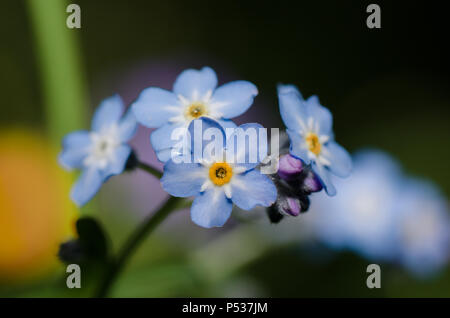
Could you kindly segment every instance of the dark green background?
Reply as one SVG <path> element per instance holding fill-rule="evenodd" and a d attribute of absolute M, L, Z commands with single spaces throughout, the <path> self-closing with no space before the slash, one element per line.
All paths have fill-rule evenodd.
<path fill-rule="evenodd" d="M 317 94 L 323 104 L 333 111 L 336 139 L 351 151 L 370 146 L 386 150 L 400 160 L 408 173 L 433 179 L 449 195 L 450 130 L 449 119 L 450 108 L 448 30 L 446 12 L 443 2 L 376 1 L 382 8 L 382 28 L 370 30 L 365 25 L 367 1 L 136 1 L 76 0 L 82 10 L 82 30 L 72 30 L 79 35 L 92 105 L 120 89 L 115 78 L 108 87 L 102 79 L 113 70 L 116 75 L 139 62 L 170 63 L 177 72 L 190 67 L 198 68 L 208 64 L 217 70 L 220 81 L 224 82 L 223 70 L 233 79 L 240 78 L 252 81 L 258 86 L 260 93 L 250 114 L 268 127 L 282 127 L 277 105 L 276 83 L 296 83 L 305 96 Z M 0 86 L 1 96 L 0 125 L 8 127 L 17 124 L 41 128 L 44 120 L 41 89 L 29 18 L 24 1 L 8 0 L 0 2 Z M 329 263 L 320 265 L 298 256 L 298 250 L 284 249 L 271 253 L 244 270 L 266 287 L 271 296 L 355 296 L 386 295 L 386 288 L 379 291 L 368 290 L 360 282 L 360 270 L 367 262 L 351 254 L 342 255 Z M 421 283 L 394 268 L 385 275 L 391 296 L 449 296 L 450 272 L 434 280 Z M 191 290 L 181 290 L 179 295 L 189 295 Z"/>

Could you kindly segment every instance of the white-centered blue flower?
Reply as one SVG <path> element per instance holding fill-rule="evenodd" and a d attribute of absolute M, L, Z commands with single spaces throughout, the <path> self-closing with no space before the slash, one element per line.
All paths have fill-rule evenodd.
<path fill-rule="evenodd" d="M 236 127 L 230 119 L 241 115 L 252 105 L 254 97 L 258 94 L 257 86 L 247 81 L 233 81 L 217 88 L 217 77 L 214 71 L 209 67 L 205 67 L 200 70 L 189 69 L 182 72 L 175 81 L 172 92 L 156 87 L 150 87 L 143 90 L 138 98 L 132 105 L 132 109 L 139 123 L 150 128 L 159 128 L 151 134 L 151 142 L 159 160 L 165 163 L 170 157 L 172 148 L 177 141 L 171 139 L 171 135 L 174 129 L 181 127 L 187 128 L 192 120 L 201 117 L 208 117 L 217 121 L 224 127 Z"/>
<path fill-rule="evenodd" d="M 213 155 L 200 158 L 200 162 L 186 163 L 176 163 L 178 160 L 171 159 L 166 162 L 164 168 L 164 174 L 160 181 L 163 187 L 170 195 L 178 197 L 186 197 L 195 196 L 191 209 L 191 220 L 204 228 L 221 227 L 230 217 L 233 203 L 245 210 L 249 210 L 258 205 L 267 207 L 275 202 L 277 195 L 276 187 L 268 177 L 262 174 L 255 168 L 260 161 L 258 157 L 255 163 L 249 161 L 249 151 L 248 147 L 237 152 L 234 160 L 227 161 L 227 145 L 236 144 L 229 141 L 236 136 L 236 131 L 226 136 L 225 131 L 216 121 L 203 117 L 192 122 L 188 129 L 192 132 L 195 121 L 202 121 L 202 136 L 191 135 L 195 142 L 202 142 L 203 132 L 210 128 L 216 128 L 224 141 L 222 149 L 216 149 Z M 258 129 L 263 127 L 257 124 L 245 124 L 238 127 L 245 131 L 249 129 Z"/>
<path fill-rule="evenodd" d="M 287 132 L 291 141 L 290 149 L 290 153 L 294 156 L 302 160 L 307 164 L 311 164 L 313 170 L 319 177 L 326 191 L 330 195 L 335 195 L 336 191 L 330 179 L 330 172 L 340 177 L 346 177 L 350 174 L 352 166 L 351 158 L 347 151 L 334 141 L 334 136 L 332 128 L 332 116 L 329 110 L 320 104 L 317 96 L 312 96 L 305 101 L 298 89 L 292 85 L 278 85 L 278 93 L 281 116 L 287 128 Z"/>
<path fill-rule="evenodd" d="M 71 193 L 72 200 L 80 206 L 85 204 L 95 195 L 102 185 L 110 176 L 120 174 L 124 170 L 126 162 L 131 152 L 131 148 L 127 143 L 133 136 L 137 127 L 137 123 L 133 113 L 129 110 L 123 118 L 124 106 L 120 96 L 116 95 L 104 100 L 96 111 L 93 117 L 91 131 L 82 130 L 71 133 L 65 136 L 63 140 L 63 149 L 59 156 L 59 161 L 62 166 L 69 170 L 76 169 L 82 169 L 81 175 L 73 187 Z"/>
<path fill-rule="evenodd" d="M 447 200 L 436 186 L 428 181 L 408 178 L 402 188 L 402 192 L 398 199 L 399 205 L 397 226 L 397 230 L 399 245 L 399 262 L 408 268 L 411 272 L 420 276 L 424 276 L 429 275 L 438 271 L 446 265 L 450 257 L 450 218 Z"/>

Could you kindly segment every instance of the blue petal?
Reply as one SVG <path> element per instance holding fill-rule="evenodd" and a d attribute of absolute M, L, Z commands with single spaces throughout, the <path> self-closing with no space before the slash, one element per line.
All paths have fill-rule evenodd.
<path fill-rule="evenodd" d="M 312 168 L 314 172 L 319 178 L 326 192 L 329 196 L 333 196 L 336 195 L 336 190 L 334 186 L 331 181 L 331 177 L 329 172 L 324 166 L 316 164 L 315 162 L 312 162 Z"/>
<path fill-rule="evenodd" d="M 332 123 L 333 121 L 331 112 L 325 107 L 320 104 L 318 97 L 314 95 L 312 96 L 305 102 L 308 115 L 313 118 L 315 122 L 319 124 L 319 128 L 318 133 L 324 135 L 331 136 L 333 132 L 332 131 Z"/>
<path fill-rule="evenodd" d="M 65 136 L 62 143 L 63 145 L 63 150 L 59 156 L 59 162 L 64 168 L 68 169 L 81 168 L 84 159 L 88 153 L 89 148 L 91 144 L 91 140 L 88 131 L 76 131 Z"/>
<path fill-rule="evenodd" d="M 257 205 L 268 207 L 274 203 L 277 197 L 277 191 L 275 186 L 271 180 L 266 176 L 255 170 L 251 170 L 244 174 L 233 176 L 233 180 L 231 184 L 232 190 L 232 202 L 244 210 L 249 210 L 253 208 Z"/>
<path fill-rule="evenodd" d="M 258 91 L 255 85 L 247 81 L 235 81 L 227 84 L 223 85 L 216 89 L 212 97 L 212 105 L 218 102 L 218 105 L 212 109 L 213 111 L 222 114 L 223 118 L 232 118 L 243 114 L 252 105 L 254 98 L 258 93 Z"/>
<path fill-rule="evenodd" d="M 233 129 L 237 127 L 237 126 L 232 120 L 228 119 L 220 119 L 216 121 L 224 128 L 222 129 L 226 130 L 227 128 L 231 128 Z"/>
<path fill-rule="evenodd" d="M 215 73 L 210 67 L 204 67 L 200 70 L 188 69 L 184 71 L 179 75 L 174 84 L 173 89 L 174 92 L 177 96 L 179 94 L 191 100 L 194 97 L 200 98 L 204 96 L 208 91 L 212 91 L 216 88 L 217 84 L 217 77 Z"/>
<path fill-rule="evenodd" d="M 84 170 L 79 178 L 73 187 L 71 193 L 71 197 L 74 202 L 79 206 L 81 206 L 88 202 L 98 191 L 103 183 L 103 179 L 100 172 L 95 168 L 91 167 Z"/>
<path fill-rule="evenodd" d="M 352 168 L 352 160 L 348 152 L 341 146 L 334 141 L 330 141 L 325 145 L 322 151 L 324 156 L 330 163 L 329 169 L 330 169 L 332 173 L 340 177 L 346 177 L 350 175 Z"/>
<path fill-rule="evenodd" d="M 102 101 L 100 105 L 95 112 L 92 121 L 92 130 L 99 132 L 104 128 L 110 126 L 110 125 L 118 122 L 124 110 L 123 100 L 117 94 L 113 96 L 106 99 Z"/>
<path fill-rule="evenodd" d="M 219 147 L 221 145 L 223 149 L 213 149 L 221 152 L 224 148 L 226 143 L 226 135 L 224 130 L 222 126 L 216 121 L 210 118 L 206 117 L 201 117 L 198 119 L 192 120 L 188 128 L 191 140 L 190 148 L 194 156 L 194 160 L 203 159 L 207 160 L 212 158 L 205 157 L 210 154 L 205 153 L 205 150 L 208 144 L 216 142 L 215 138 L 221 138 L 221 141 L 218 142 Z M 215 129 L 218 134 L 209 140 L 206 137 L 205 132 L 211 129 Z"/>
<path fill-rule="evenodd" d="M 193 222 L 200 226 L 207 228 L 223 226 L 230 216 L 232 209 L 232 205 L 231 201 L 227 199 L 221 188 L 214 187 L 207 190 L 203 193 L 194 199 L 191 209 L 191 218 Z"/>
<path fill-rule="evenodd" d="M 116 175 L 122 173 L 125 168 L 125 166 L 131 152 L 131 150 L 130 146 L 126 145 L 121 145 L 115 150 L 113 162 L 109 164 L 107 168 L 106 167 L 104 171 L 102 171 L 102 176 L 106 178 L 112 175 Z"/>
<path fill-rule="evenodd" d="M 247 170 L 249 170 L 257 166 L 261 160 L 267 156 L 267 152 L 260 157 L 259 151 L 259 146 L 266 142 L 266 148 L 268 148 L 267 139 L 261 141 L 259 134 L 259 129 L 264 129 L 260 124 L 254 123 L 242 124 L 229 136 L 227 136 L 226 149 L 227 147 L 227 162 L 235 163 L 236 166 L 243 167 Z M 245 144 L 243 144 L 237 140 L 241 140 L 245 137 Z M 250 132 L 254 130 L 254 134 Z"/>
<path fill-rule="evenodd" d="M 162 126 L 151 133 L 150 138 L 152 146 L 155 151 L 158 158 L 161 162 L 165 162 L 170 159 L 171 155 L 171 150 L 176 144 L 180 142 L 179 140 L 171 140 L 172 132 L 177 128 L 182 128 L 184 124 L 167 124 Z"/>
<path fill-rule="evenodd" d="M 283 86 L 278 88 L 278 93 L 280 112 L 282 118 L 287 128 L 298 132 L 302 132 L 305 128 L 304 126 L 306 123 L 308 116 L 307 110 L 304 102 L 298 94 L 298 93 L 290 89 L 285 89 Z"/>
<path fill-rule="evenodd" d="M 132 111 L 128 110 L 125 115 L 120 121 L 118 129 L 119 131 L 119 137 L 121 142 L 126 142 L 132 138 L 136 132 L 137 128 L 137 122 L 135 117 Z"/>
<path fill-rule="evenodd" d="M 295 131 L 289 129 L 286 131 L 289 137 L 290 141 L 290 154 L 302 160 L 305 164 L 309 164 L 311 161 L 308 155 L 309 150 L 305 147 L 305 141 L 303 137 L 301 136 Z"/>
<path fill-rule="evenodd" d="M 278 94 L 285 94 L 290 93 L 292 92 L 296 94 L 300 100 L 303 100 L 303 97 L 299 90 L 295 85 L 290 84 L 286 85 L 281 84 L 277 85 Z"/>
<path fill-rule="evenodd" d="M 178 100 L 177 96 L 171 92 L 160 88 L 151 87 L 143 90 L 137 100 L 131 106 L 137 120 L 143 125 L 147 127 L 154 128 L 160 127 L 167 123 L 169 119 L 180 114 L 182 110 L 182 107 Z"/>
<path fill-rule="evenodd" d="M 180 197 L 187 197 L 197 195 L 200 193 L 201 187 L 207 178 L 207 172 L 204 167 L 196 163 L 176 163 L 169 159 L 164 166 L 164 174 L 160 181 L 164 190 L 173 196 Z"/>

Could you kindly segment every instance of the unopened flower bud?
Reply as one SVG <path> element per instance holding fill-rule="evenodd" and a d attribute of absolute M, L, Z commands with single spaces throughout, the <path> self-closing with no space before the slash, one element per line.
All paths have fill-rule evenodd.
<path fill-rule="evenodd" d="M 303 166 L 302 161 L 294 157 L 289 154 L 287 154 L 280 157 L 279 162 L 278 174 L 282 179 L 287 180 L 291 180 L 297 178 L 299 175 L 303 170 Z"/>

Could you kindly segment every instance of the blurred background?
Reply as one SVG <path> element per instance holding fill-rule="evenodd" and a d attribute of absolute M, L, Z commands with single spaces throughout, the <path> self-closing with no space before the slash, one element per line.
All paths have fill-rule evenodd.
<path fill-rule="evenodd" d="M 445 10 L 441 2 L 377 1 L 381 8 L 381 29 L 367 29 L 366 22 L 368 1 L 126 1 L 2 0 L 0 4 L 0 70 L 0 297 L 89 297 L 91 289 L 70 290 L 65 287 L 65 268 L 56 257 L 59 244 L 74 237 L 74 223 L 81 214 L 97 218 L 108 234 L 112 250 L 116 251 L 135 227 L 165 199 L 158 181 L 143 173 L 135 172 L 111 178 L 92 203 L 79 211 L 69 200 L 69 191 L 75 176 L 64 171 L 56 162 L 62 136 L 74 129 L 88 129 L 91 114 L 101 100 L 118 92 L 128 105 L 149 85 L 170 89 L 178 74 L 186 68 L 213 67 L 220 83 L 242 79 L 255 83 L 260 92 L 253 106 L 237 122 L 258 122 L 267 127 L 284 127 L 278 112 L 276 84 L 295 83 L 305 97 L 316 93 L 334 115 L 334 129 L 337 141 L 355 155 L 355 173 L 349 180 L 339 180 L 338 196 L 330 200 L 321 194 L 313 196 L 310 211 L 296 218 L 285 218 L 277 225 L 270 224 L 264 211 L 234 211 L 232 218 L 224 228 L 206 230 L 191 223 L 188 210 L 174 214 L 140 247 L 114 288 L 112 297 L 228 297 L 252 296 L 289 297 L 450 297 L 448 198 L 450 194 L 450 124 L 450 85 L 448 38 Z M 132 142 L 141 160 L 161 168 L 149 143 L 149 130 L 141 127 Z M 366 267 L 372 263 L 381 264 L 382 289 L 368 289 Z M 66 7 L 70 2 L 81 6 L 81 29 L 68 29 Z M 94 275 L 86 278 L 86 286 L 96 283 Z"/>

